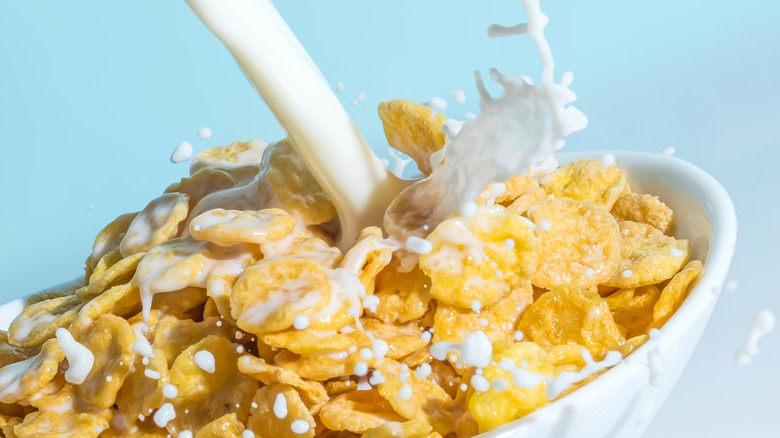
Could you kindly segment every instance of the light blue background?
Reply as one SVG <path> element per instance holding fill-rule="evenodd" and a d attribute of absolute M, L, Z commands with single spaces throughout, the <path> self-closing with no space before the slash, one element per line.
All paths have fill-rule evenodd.
<path fill-rule="evenodd" d="M 0 256 L 0 303 L 79 275 L 96 231 L 120 213 L 138 210 L 187 171 L 187 164 L 171 164 L 168 159 L 176 144 L 186 139 L 199 149 L 251 138 L 278 140 L 283 133 L 226 51 L 181 1 L 7 1 L 0 2 L 0 224 L 3 234 Z M 740 238 L 729 278 L 740 282 L 738 292 L 724 295 L 686 373 L 648 432 L 647 437 L 759 437 L 780 436 L 777 414 L 780 407 L 780 336 L 775 332 L 760 342 L 761 355 L 746 368 L 734 368 L 731 355 L 745 343 L 752 315 L 765 307 L 780 315 L 777 280 L 777 223 L 780 182 L 780 86 L 777 81 L 780 55 L 780 3 L 772 1 L 693 1 L 595 2 L 543 1 L 543 9 L 552 18 L 547 33 L 557 62 L 556 77 L 568 69 L 575 73 L 576 105 L 589 117 L 590 127 L 570 137 L 566 150 L 624 149 L 660 152 L 667 147 L 714 175 L 732 195 L 740 223 Z M 375 110 L 380 101 L 398 97 L 423 102 L 435 95 L 450 101 L 446 115 L 460 119 L 465 111 L 478 112 L 472 70 L 493 68 L 538 78 L 540 63 L 528 36 L 489 40 L 484 30 L 495 21 L 509 26 L 524 20 L 519 1 L 466 2 L 462 1 L 328 2 L 310 0 L 277 2 L 278 8 L 331 83 L 345 82 L 342 100 L 367 139 L 382 156 L 387 147 Z M 467 104 L 455 105 L 449 91 L 459 88 L 466 90 Z M 215 135 L 207 142 L 196 137 L 200 126 L 210 126 Z M 361 91 L 367 96 L 357 109 L 348 104 Z"/>

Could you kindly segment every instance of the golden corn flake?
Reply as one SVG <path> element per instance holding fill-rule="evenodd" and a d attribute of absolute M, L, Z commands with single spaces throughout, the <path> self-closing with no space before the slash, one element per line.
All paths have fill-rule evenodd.
<path fill-rule="evenodd" d="M 263 153 L 266 147 L 266 143 L 256 140 L 245 142 L 237 142 L 224 146 L 210 148 L 197 153 L 193 158 L 190 168 L 190 174 L 193 175 L 205 168 L 216 168 L 224 170 L 229 170 L 236 167 L 252 164 L 259 165 L 262 159 Z"/>
<path fill-rule="evenodd" d="M 208 298 L 206 289 L 198 287 L 186 287 L 183 289 L 164 293 L 154 294 L 152 302 L 152 307 L 156 309 L 162 314 L 175 316 L 180 319 L 198 319 L 202 314 L 202 306 Z M 225 300 L 220 302 L 226 303 Z"/>
<path fill-rule="evenodd" d="M 532 206 L 527 212 L 528 218 L 537 225 L 541 239 L 541 247 L 537 269 L 533 277 L 533 284 L 546 289 L 550 289 L 567 284 L 577 284 L 586 288 L 593 287 L 611 278 L 617 269 L 620 262 L 621 253 L 619 228 L 617 222 L 607 211 L 600 207 L 566 198 L 556 198 L 543 201 Z"/>
<path fill-rule="evenodd" d="M 403 417 L 409 420 L 415 420 L 421 423 L 432 426 L 433 430 L 445 436 L 453 431 L 456 420 L 455 415 L 454 402 L 447 392 L 432 380 L 418 378 L 415 372 L 410 371 L 404 372 L 398 363 L 389 359 L 385 359 L 376 365 L 386 380 L 377 386 L 379 392 L 392 406 L 395 411 Z"/>
<path fill-rule="evenodd" d="M 388 422 L 381 425 L 364 434 L 361 438 L 392 438 L 396 437 L 415 438 L 425 438 L 439 436 L 441 435 L 433 431 L 429 425 L 413 420 L 402 422 Z"/>
<path fill-rule="evenodd" d="M 7 332 L 0 330 L 0 369 L 5 366 L 14 363 L 19 362 L 34 356 L 37 355 L 40 350 L 41 349 L 36 347 L 26 348 L 17 347 L 12 345 L 8 342 L 8 336 Z M 0 415 L 4 412 L 0 409 Z"/>
<path fill-rule="evenodd" d="M 315 411 L 328 401 L 328 395 L 324 387 L 321 383 L 300 378 L 295 372 L 289 369 L 269 364 L 262 359 L 249 355 L 244 355 L 238 361 L 238 369 L 243 373 L 253 377 L 266 385 L 277 383 L 285 384 L 297 389 L 304 403 L 310 410 Z"/>
<path fill-rule="evenodd" d="M 521 287 L 515 289 L 506 297 L 489 307 L 482 308 L 477 311 L 442 305 L 438 305 L 434 319 L 433 342 L 445 341 L 461 344 L 468 334 L 481 330 L 486 334 L 495 348 L 502 348 L 514 342 L 514 328 L 517 324 L 523 312 L 532 302 L 532 290 L 530 281 L 525 281 Z"/>
<path fill-rule="evenodd" d="M 690 245 L 687 240 L 679 240 L 672 237 L 661 235 L 651 235 L 647 237 L 639 236 L 621 239 L 620 245 L 621 259 L 614 275 L 609 280 L 604 282 L 605 285 L 622 288 L 631 288 L 660 283 L 671 278 L 675 273 L 679 271 L 688 260 Z"/>
<path fill-rule="evenodd" d="M 14 427 L 14 434 L 19 438 L 36 438 L 48 436 L 54 436 L 64 438 L 97 438 L 103 430 L 108 429 L 112 416 L 112 410 L 107 409 L 93 412 L 72 412 L 62 413 L 55 411 L 37 411 L 26 416 L 23 422 Z"/>
<path fill-rule="evenodd" d="M 325 268 L 332 269 L 337 267 L 341 261 L 343 257 L 340 250 L 336 247 L 332 247 L 324 240 L 317 237 L 312 237 L 310 234 L 300 233 L 304 235 L 301 237 L 296 236 L 292 244 L 292 248 L 289 253 L 289 255 L 303 258 L 316 263 Z M 267 244 L 264 248 L 267 248 Z"/>
<path fill-rule="evenodd" d="M 153 349 L 153 356 L 149 357 L 145 365 L 142 357 L 138 357 L 134 363 L 134 366 L 124 379 L 124 384 L 117 394 L 116 403 L 119 412 L 132 423 L 142 415 L 147 417 L 164 403 L 163 389 L 169 382 L 169 369 L 164 355 L 161 350 Z"/>
<path fill-rule="evenodd" d="M 443 147 L 445 142 L 445 135 L 441 129 L 447 118 L 440 113 L 434 114 L 430 108 L 402 99 L 397 99 L 392 101 L 382 102 L 379 106 L 378 112 L 383 125 L 385 135 L 390 146 L 411 157 L 416 163 L 420 171 L 427 175 L 431 173 L 430 155 Z"/>
<path fill-rule="evenodd" d="M 352 391 L 338 396 L 326 404 L 319 412 L 319 419 L 327 429 L 338 431 L 349 431 L 354 433 L 363 434 L 388 422 L 404 421 L 406 419 L 394 411 L 392 405 L 380 395 L 376 389 Z"/>
<path fill-rule="evenodd" d="M 507 383 L 506 389 L 500 390 L 493 385 L 486 391 L 481 392 L 470 389 L 468 404 L 471 415 L 478 424 L 480 433 L 486 432 L 506 423 L 524 416 L 549 402 L 546 392 L 546 385 L 541 379 L 537 382 L 524 382 L 520 379 L 522 386 L 515 385 L 515 375 L 520 376 L 524 373 L 529 373 L 537 375 L 553 376 L 555 372 L 553 365 L 547 360 L 547 354 L 541 347 L 531 342 L 518 342 L 499 352 L 494 354 L 491 365 L 484 369 L 482 377 L 491 382 L 501 380 Z"/>
<path fill-rule="evenodd" d="M 624 172 L 616 167 L 616 165 L 604 166 L 600 160 L 592 159 L 584 159 L 565 166 L 559 167 L 543 182 L 542 186 L 547 193 L 557 197 L 564 197 L 585 203 L 595 204 L 609 211 L 620 195 L 628 192 L 628 185 L 626 181 Z"/>
<path fill-rule="evenodd" d="M 254 396 L 251 414 L 246 425 L 247 429 L 253 431 L 258 437 L 277 437 L 282 438 L 313 437 L 316 425 L 313 417 L 302 401 L 297 391 L 292 386 L 276 383 L 259 388 Z M 280 409 L 274 409 L 278 400 Z"/>
<path fill-rule="evenodd" d="M 141 309 L 140 298 L 137 287 L 130 284 L 121 284 L 110 288 L 88 302 L 79 310 L 75 320 L 69 328 L 76 338 L 80 338 L 83 333 L 102 315 L 108 313 L 123 317 L 127 317 L 137 314 Z"/>
<path fill-rule="evenodd" d="M 173 184 L 166 189 L 164 193 L 181 193 L 186 194 L 189 198 L 189 205 L 192 209 L 202 199 L 209 194 L 238 186 L 239 184 L 228 172 L 218 169 L 205 168 L 198 171 L 190 177 L 183 178 L 177 183 Z M 256 175 L 259 169 L 255 166 L 245 166 L 246 170 L 251 174 Z"/>
<path fill-rule="evenodd" d="M 525 338 L 547 349 L 554 346 L 573 343 L 587 347 L 595 359 L 600 360 L 610 351 L 618 349 L 625 339 L 613 318 L 608 305 L 596 292 L 571 285 L 556 288 L 542 295 L 524 314 L 518 326 Z"/>
<path fill-rule="evenodd" d="M 134 354 L 131 348 L 136 339 L 135 333 L 127 321 L 122 318 L 109 314 L 103 314 L 92 328 L 80 341 L 87 348 L 94 354 L 94 364 L 85 381 L 79 385 L 79 391 L 84 401 L 89 405 L 98 409 L 105 409 L 115 405 L 116 395 L 123 384 L 133 360 Z"/>
<path fill-rule="evenodd" d="M 391 359 L 399 359 L 407 356 L 423 348 L 427 343 L 421 338 L 422 332 L 419 328 L 416 323 L 398 324 L 400 323 L 386 323 L 376 319 L 370 318 L 362 318 L 361 322 L 364 330 L 372 336 L 372 339 L 380 339 L 386 341 L 388 348 L 386 356 Z"/>
<path fill-rule="evenodd" d="M 97 235 L 93 245 L 92 253 L 88 259 L 89 263 L 88 270 L 88 276 L 105 254 L 115 249 L 119 248 L 120 243 L 124 237 L 131 223 L 139 213 L 129 213 L 121 215 L 101 230 Z"/>
<path fill-rule="evenodd" d="M 39 354 L 28 359 L 8 365 L 0 369 L 0 381 L 3 385 L 0 389 L 0 403 L 16 403 L 29 400 L 54 379 L 59 370 L 59 365 L 64 359 L 64 354 L 56 339 L 52 339 L 45 342 Z"/>
<path fill-rule="evenodd" d="M 317 354 L 301 356 L 285 350 L 283 350 L 274 357 L 274 364 L 280 367 L 288 369 L 305 379 L 309 379 L 322 382 L 331 379 L 354 375 L 355 366 L 360 362 L 364 362 L 370 367 L 373 363 L 373 359 L 365 359 L 358 353 L 350 353 L 342 351 L 322 352 Z"/>
<path fill-rule="evenodd" d="M 277 257 L 263 260 L 246 268 L 244 272 L 235 284 L 230 301 L 232 315 L 241 329 L 258 335 L 284 330 L 293 326 L 294 320 L 298 315 L 304 315 L 310 319 L 309 327 L 314 330 L 338 329 L 355 319 L 347 313 L 352 304 L 349 299 L 339 300 L 327 273 L 316 263 L 297 257 Z"/>
<path fill-rule="evenodd" d="M 259 244 L 280 240 L 288 236 L 298 222 L 283 210 L 273 208 L 256 211 L 225 210 L 218 208 L 200 214 L 191 221 L 189 227 L 190 235 L 198 240 L 211 242 L 220 246 L 229 246 L 243 242 Z"/>
<path fill-rule="evenodd" d="M 529 277 L 536 267 L 539 239 L 524 220 L 503 207 L 495 205 L 487 207 L 480 207 L 472 218 L 456 216 L 443 221 L 427 238 L 434 246 L 429 253 L 419 255 L 419 266 L 432 280 L 431 295 L 443 304 L 469 309 L 476 300 L 483 306 L 490 306 L 510 293 L 511 288 Z"/>
<path fill-rule="evenodd" d="M 631 338 L 646 333 L 653 320 L 653 307 L 656 303 L 661 295 L 661 291 L 657 285 L 650 285 L 636 288 L 621 289 L 604 298 L 613 314 L 615 322 L 626 329 L 626 337 Z"/>
<path fill-rule="evenodd" d="M 268 166 L 265 175 L 279 207 L 302 220 L 306 224 L 315 225 L 327 222 L 337 217 L 335 208 L 330 199 L 306 166 L 304 160 L 297 155 L 289 139 L 284 139 L 272 145 L 268 159 Z"/>
<path fill-rule="evenodd" d="M 211 335 L 183 351 L 176 359 L 171 367 L 169 383 L 178 389 L 178 395 L 171 402 L 176 412 L 176 417 L 168 423 L 167 428 L 172 434 L 182 430 L 198 430 L 214 419 L 234 412 L 239 420 L 244 423 L 249 413 L 251 400 L 258 386 L 256 380 L 238 371 L 237 364 L 239 355 L 234 344 L 221 336 Z"/>
<path fill-rule="evenodd" d="M 618 221 L 627 220 L 647 224 L 659 230 L 664 234 L 669 234 L 673 227 L 673 213 L 671 209 L 658 199 L 658 197 L 647 194 L 643 194 L 629 193 L 618 198 L 611 211 Z"/>
<path fill-rule="evenodd" d="M 638 236 L 647 237 L 660 235 L 664 235 L 661 231 L 651 225 L 639 222 L 636 222 L 628 220 L 623 220 L 618 222 L 620 230 L 621 238 L 629 238 Z"/>
<path fill-rule="evenodd" d="M 103 271 L 96 269 L 92 276 L 90 277 L 89 284 L 76 290 L 75 293 L 79 298 L 85 301 L 90 299 L 100 294 L 110 287 L 115 285 L 127 283 L 132 277 L 137 267 L 145 253 L 136 253 L 118 260 L 109 266 Z M 104 257 L 105 258 L 117 253 L 112 251 Z"/>
<path fill-rule="evenodd" d="M 367 313 L 385 322 L 397 321 L 403 323 L 421 318 L 428 308 L 428 304 L 431 298 L 429 291 L 431 283 L 430 278 L 416 265 L 409 271 L 401 269 L 400 258 L 394 257 L 388 266 L 379 273 L 376 278 L 376 290 L 374 294 L 379 300 L 375 310 L 368 308 Z"/>
<path fill-rule="evenodd" d="M 8 341 L 12 346 L 27 348 L 38 346 L 53 338 L 57 329 L 62 327 L 66 327 L 74 321 L 82 304 L 78 297 L 70 295 L 39 302 L 25 308 L 19 316 L 11 323 L 8 333 Z"/>
<path fill-rule="evenodd" d="M 621 347 L 618 351 L 619 351 L 624 358 L 627 357 L 635 351 L 646 342 L 650 337 L 646 334 L 642 334 L 627 339 L 625 343 Z"/>
<path fill-rule="evenodd" d="M 262 336 L 263 342 L 271 347 L 287 349 L 297 354 L 312 354 L 317 352 L 333 350 L 334 351 L 345 351 L 354 346 L 362 346 L 370 343 L 371 341 L 365 333 L 361 331 L 354 331 L 347 333 L 318 332 L 313 330 L 298 330 L 293 328 L 279 332 L 266 334 Z"/>
<path fill-rule="evenodd" d="M 524 214 L 533 205 L 547 198 L 546 192 L 541 187 L 533 187 L 512 202 L 507 208 L 514 213 L 519 215 Z"/>
<path fill-rule="evenodd" d="M 237 418 L 236 414 L 232 413 L 218 418 L 212 421 L 199 430 L 194 436 L 194 438 L 241 438 L 244 426 Z"/>
<path fill-rule="evenodd" d="M 663 289 L 658 300 L 653 308 L 653 317 L 652 328 L 659 328 L 667 321 L 680 306 L 687 295 L 691 286 L 699 276 L 703 269 L 702 263 L 697 260 L 695 260 L 688 263 L 680 272 L 675 275 Z"/>
<path fill-rule="evenodd" d="M 187 194 L 170 193 L 162 195 L 151 202 L 134 218 L 120 244 L 121 255 L 127 256 L 137 253 L 147 251 L 153 247 L 176 236 L 178 232 L 179 224 L 186 219 L 189 208 Z"/>
<path fill-rule="evenodd" d="M 228 338 L 231 335 L 230 330 L 225 324 L 218 325 L 220 320 L 217 318 L 207 318 L 202 321 L 198 322 L 189 319 L 183 320 L 170 316 L 165 316 L 160 319 L 156 326 L 152 344 L 156 351 L 161 352 L 167 366 L 170 367 L 176 359 L 182 352 L 206 337 L 212 335 Z"/>
<path fill-rule="evenodd" d="M 539 183 L 527 175 L 525 176 L 514 176 L 505 182 L 490 184 L 478 197 L 476 201 L 477 205 L 487 205 L 500 204 L 504 206 L 508 206 L 524 194 L 534 188 L 539 188 Z"/>
<path fill-rule="evenodd" d="M 372 226 L 361 230 L 356 243 L 347 252 L 341 262 L 341 267 L 348 269 L 356 273 L 364 287 L 366 293 L 373 294 L 377 274 L 386 266 L 390 263 L 392 256 L 392 248 L 386 243 L 382 242 L 383 238 L 382 231 L 379 227 Z"/>

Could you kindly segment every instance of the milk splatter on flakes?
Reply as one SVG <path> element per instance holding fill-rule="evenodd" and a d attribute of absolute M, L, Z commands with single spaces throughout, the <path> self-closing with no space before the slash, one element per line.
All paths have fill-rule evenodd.
<path fill-rule="evenodd" d="M 202 350 L 195 353 L 194 357 L 194 361 L 199 368 L 208 373 L 215 373 L 215 359 L 212 353 L 206 350 Z"/>
<path fill-rule="evenodd" d="M 273 406 L 273 411 L 276 417 L 280 419 L 286 418 L 288 414 L 288 409 L 287 400 L 284 394 L 278 393 Z"/>
<path fill-rule="evenodd" d="M 752 320 L 750 333 L 747 341 L 744 347 L 736 353 L 734 358 L 736 366 L 743 366 L 748 364 L 758 353 L 758 349 L 757 344 L 760 338 L 764 336 L 773 330 L 775 325 L 775 316 L 770 310 L 762 310 Z"/>
<path fill-rule="evenodd" d="M 56 331 L 56 337 L 60 346 L 64 353 L 69 365 L 68 369 L 65 373 L 65 380 L 70 383 L 75 384 L 82 384 L 94 366 L 94 355 L 89 349 L 75 340 L 70 332 L 64 328 L 58 328 Z"/>

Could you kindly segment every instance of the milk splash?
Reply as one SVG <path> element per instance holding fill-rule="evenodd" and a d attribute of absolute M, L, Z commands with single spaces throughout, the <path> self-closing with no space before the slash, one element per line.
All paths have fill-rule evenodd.
<path fill-rule="evenodd" d="M 503 74 L 495 69 L 490 69 L 490 78 L 503 87 L 503 93 L 497 97 L 490 96 L 479 72 L 475 73 L 480 99 L 481 114 L 474 120 L 466 122 L 457 133 L 449 132 L 445 146 L 431 156 L 432 172 L 430 176 L 406 189 L 388 208 L 384 223 L 388 233 L 404 240 L 413 235 L 424 237 L 424 225 L 431 229 L 465 204 L 474 200 L 485 187 L 494 182 L 504 181 L 517 174 L 524 174 L 530 168 L 533 174 L 547 173 L 558 165 L 552 154 L 564 145 L 563 137 L 582 129 L 588 124 L 583 113 L 569 104 L 576 99 L 575 93 L 568 88 L 573 78 L 570 72 L 564 74 L 560 84 L 554 81 L 554 60 L 543 31 L 549 19 L 540 11 L 539 0 L 522 0 L 529 22 L 512 28 L 516 31 L 503 34 L 528 33 L 535 42 L 543 64 L 540 84 L 533 84 L 529 78 Z"/>

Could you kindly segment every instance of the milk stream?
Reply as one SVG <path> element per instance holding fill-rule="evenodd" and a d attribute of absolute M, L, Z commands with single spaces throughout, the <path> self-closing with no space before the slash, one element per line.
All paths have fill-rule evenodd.
<path fill-rule="evenodd" d="M 225 45 L 268 105 L 292 142 L 296 151 L 332 201 L 338 213 L 341 229 L 338 245 L 343 251 L 353 243 L 361 228 L 381 223 L 385 208 L 408 183 L 393 176 L 371 150 L 322 75 L 303 47 L 269 0 L 187 0 L 188 4 L 207 26 Z"/>

